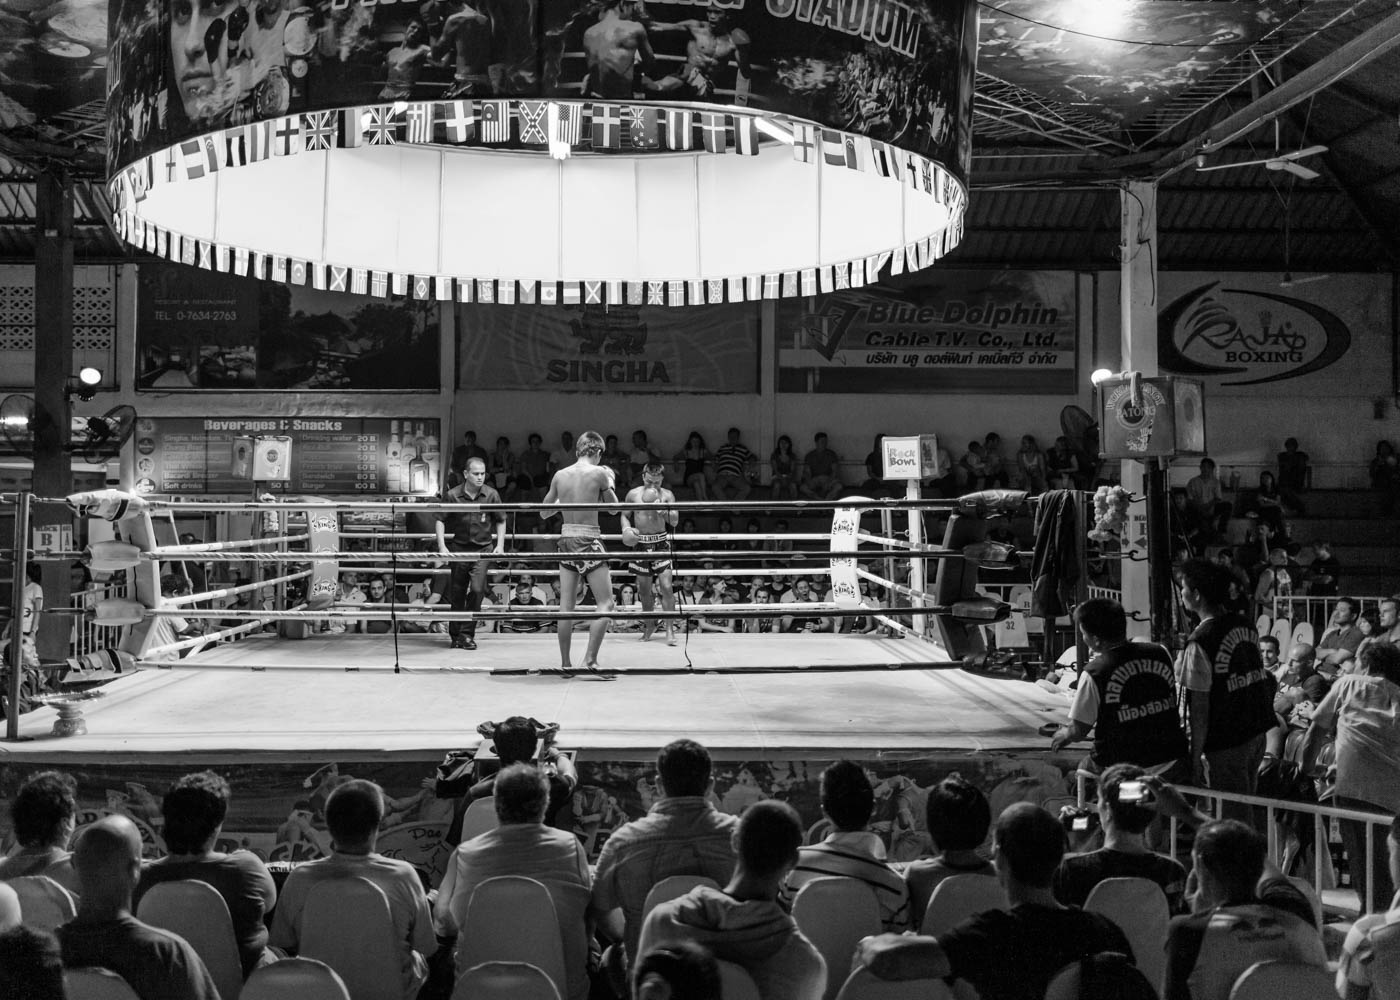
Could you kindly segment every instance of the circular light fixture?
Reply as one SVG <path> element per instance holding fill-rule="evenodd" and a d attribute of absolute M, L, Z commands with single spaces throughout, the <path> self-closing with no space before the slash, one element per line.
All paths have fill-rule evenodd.
<path fill-rule="evenodd" d="M 100 369 L 89 366 L 85 366 L 79 370 L 77 377 L 80 384 L 86 387 L 94 388 L 101 384 L 103 377 L 103 373 Z"/>
<path fill-rule="evenodd" d="M 151 253 L 197 267 L 351 293 L 504 304 L 691 304 L 814 295 L 929 266 L 958 245 L 966 206 L 977 23 L 976 0 L 864 0 L 847 11 L 797 0 L 657 0 L 646 7 L 632 0 L 515 0 L 488 25 L 456 12 L 440 22 L 406 4 L 364 5 L 332 0 L 327 18 L 305 7 L 257 18 L 201 14 L 186 25 L 124 12 L 111 21 L 110 185 L 123 238 Z M 456 56 L 452 71 L 435 69 L 439 55 Z M 617 38 L 641 39 L 633 51 Z"/>
<path fill-rule="evenodd" d="M 1098 368 L 1091 373 L 1090 378 L 1091 383 L 1096 387 L 1100 386 L 1104 381 L 1114 376 L 1115 373 L 1106 368 Z"/>

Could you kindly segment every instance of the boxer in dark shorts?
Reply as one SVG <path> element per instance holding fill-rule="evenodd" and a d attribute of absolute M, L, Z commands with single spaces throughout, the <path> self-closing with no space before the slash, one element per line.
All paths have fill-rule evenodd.
<path fill-rule="evenodd" d="M 644 611 L 654 611 L 656 592 L 659 588 L 665 612 L 675 613 L 675 602 L 671 574 L 672 566 L 670 532 L 678 523 L 679 515 L 670 504 L 674 503 L 674 494 L 663 486 L 665 467 L 655 461 L 645 465 L 642 471 L 643 485 L 629 491 L 625 502 L 638 505 L 635 509 L 622 512 L 620 516 L 624 545 L 639 547 L 638 557 L 629 563 L 637 576 L 640 598 Z M 674 619 L 668 618 L 665 623 L 668 644 L 675 645 L 676 639 Z M 655 622 L 648 620 L 643 624 L 642 641 L 648 641 L 656 630 Z M 652 558 L 644 558 L 643 553 L 655 553 Z"/>
<path fill-rule="evenodd" d="M 566 557 L 560 560 L 561 568 L 569 569 L 585 578 L 598 567 L 608 567 L 607 553 L 601 542 L 601 530 L 596 526 L 577 524 L 564 524 L 561 529 L 562 536 L 558 544 L 560 554 Z M 598 558 L 586 558 L 594 555 Z"/>

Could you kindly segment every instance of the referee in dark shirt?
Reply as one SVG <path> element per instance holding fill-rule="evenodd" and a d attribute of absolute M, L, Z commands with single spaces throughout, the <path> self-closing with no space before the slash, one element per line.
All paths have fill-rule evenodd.
<path fill-rule="evenodd" d="M 442 554 L 475 553 L 481 557 L 471 561 L 455 561 L 451 563 L 449 598 L 452 611 L 480 611 L 490 568 L 487 555 L 505 553 L 506 515 L 500 511 L 463 510 L 439 512 L 436 525 L 438 548 Z M 486 484 L 486 466 L 482 459 L 474 457 L 467 461 L 464 481 L 448 490 L 447 503 L 476 504 L 501 504 L 501 498 L 494 488 Z M 452 648 L 472 650 L 478 648 L 475 639 L 476 621 L 452 620 L 449 625 Z"/>

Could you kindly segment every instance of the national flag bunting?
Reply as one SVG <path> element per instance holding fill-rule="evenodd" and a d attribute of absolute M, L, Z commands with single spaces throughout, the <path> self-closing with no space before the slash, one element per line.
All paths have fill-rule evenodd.
<path fill-rule="evenodd" d="M 170 146 L 165 149 L 164 170 L 160 180 L 166 183 L 172 183 L 176 181 L 179 176 L 176 150 L 174 146 Z"/>
<path fill-rule="evenodd" d="M 763 282 L 762 295 L 763 299 L 775 299 L 779 297 L 780 285 L 780 275 L 777 273 L 768 273 L 763 276 Z"/>
<path fill-rule="evenodd" d="M 476 281 L 477 301 L 488 304 L 494 304 L 495 300 L 495 284 L 494 280 L 480 279 Z M 503 102 L 484 102 L 487 103 L 505 103 Z"/>
<path fill-rule="evenodd" d="M 248 271 L 250 254 L 249 250 L 245 248 L 235 248 L 233 254 L 233 273 L 239 276 L 246 276 Z"/>
<path fill-rule="evenodd" d="M 497 296 L 496 300 L 498 304 L 507 305 L 514 305 L 516 296 L 516 281 L 509 279 L 497 281 Z"/>
<path fill-rule="evenodd" d="M 301 259 L 292 259 L 289 264 L 289 282 L 296 285 L 306 285 L 309 262 Z"/>
<path fill-rule="evenodd" d="M 702 112 L 700 117 L 702 142 L 705 149 L 713 153 L 724 153 L 728 147 L 728 133 L 726 117 L 723 113 L 709 112 Z"/>
<path fill-rule="evenodd" d="M 541 283 L 539 291 L 539 302 L 544 305 L 555 305 L 558 301 L 558 286 L 556 282 L 551 281 Z"/>
<path fill-rule="evenodd" d="M 673 280 L 668 282 L 667 287 L 667 300 L 669 305 L 674 306 L 681 306 L 685 304 L 685 289 L 684 282 L 680 280 Z"/>
<path fill-rule="evenodd" d="M 582 142 L 583 105 L 567 102 L 551 102 L 548 106 L 547 118 L 548 138 L 552 155 L 559 156 L 566 155 L 568 150 Z"/>
<path fill-rule="evenodd" d="M 272 281 L 285 282 L 287 278 L 287 266 L 288 260 L 286 256 L 282 255 L 272 255 L 271 257 L 269 277 Z"/>
<path fill-rule="evenodd" d="M 649 281 L 647 284 L 647 299 L 646 301 L 648 305 L 665 305 L 664 286 L 664 282 L 658 281 Z"/>
<path fill-rule="evenodd" d="M 892 254 L 890 272 L 892 276 L 902 274 L 905 269 L 905 251 L 903 246 L 894 248 Z"/>
<path fill-rule="evenodd" d="M 452 301 L 453 278 L 441 275 L 434 277 L 434 283 L 435 299 L 439 301 Z M 470 280 L 458 284 L 471 284 Z"/>
<path fill-rule="evenodd" d="M 704 281 L 699 279 L 692 279 L 687 282 L 687 291 L 688 301 L 692 304 L 703 304 L 705 300 L 704 295 Z"/>
<path fill-rule="evenodd" d="M 865 161 L 866 157 L 863 152 L 863 148 L 868 149 L 870 143 L 867 139 L 849 134 L 844 134 L 843 141 L 847 168 L 862 172 L 865 170 Z"/>
<path fill-rule="evenodd" d="M 742 302 L 745 300 L 744 289 L 744 279 L 739 276 L 733 276 L 728 278 L 728 298 L 730 302 Z"/>
<path fill-rule="evenodd" d="M 665 113 L 665 134 L 667 147 L 673 150 L 691 150 L 694 146 L 693 128 L 695 119 L 695 113 L 687 109 L 667 109 Z"/>
<path fill-rule="evenodd" d="M 355 267 L 350 269 L 350 285 L 349 290 L 351 294 L 359 295 L 363 295 L 367 294 L 368 288 L 368 269 Z"/>
<path fill-rule="evenodd" d="M 639 281 L 629 281 L 627 284 L 627 295 L 626 300 L 628 305 L 641 305 L 643 302 L 643 282 Z"/>
<path fill-rule="evenodd" d="M 380 146 L 396 144 L 398 140 L 398 122 L 392 107 L 378 106 L 369 109 L 364 122 L 364 133 L 370 146 Z"/>
<path fill-rule="evenodd" d="M 331 265 L 329 269 L 328 291 L 334 291 L 343 292 L 347 291 L 348 268 L 341 266 Z"/>
<path fill-rule="evenodd" d="M 444 126 L 446 138 L 449 143 L 458 144 L 466 143 L 474 138 L 476 133 L 476 123 L 475 102 L 464 100 L 455 100 L 437 105 L 441 112 L 440 123 Z"/>
<path fill-rule="evenodd" d="M 745 298 L 749 301 L 759 301 L 762 297 L 762 275 L 746 275 L 744 279 L 745 289 Z"/>
<path fill-rule="evenodd" d="M 259 162 L 268 159 L 273 155 L 272 146 L 272 122 L 263 121 L 246 125 L 247 157 L 249 163 Z"/>
<path fill-rule="evenodd" d="M 755 118 L 749 115 L 733 115 L 733 123 L 736 152 L 743 155 L 754 155 L 758 154 L 759 136 Z"/>
<path fill-rule="evenodd" d="M 800 274 L 800 294 L 803 296 L 815 296 L 817 288 L 817 274 L 815 268 L 808 268 L 802 270 Z"/>
<path fill-rule="evenodd" d="M 338 131 L 336 144 L 338 148 L 354 148 L 362 145 L 363 139 L 361 109 L 356 108 L 342 110 L 338 114 Z"/>
<path fill-rule="evenodd" d="M 417 102 L 409 104 L 405 114 L 405 143 L 423 144 L 432 142 L 433 124 L 433 104 L 426 102 Z"/>
<path fill-rule="evenodd" d="M 580 303 L 581 295 L 580 283 L 576 281 L 567 281 L 562 283 L 560 293 L 560 303 L 566 305 L 577 305 Z"/>
<path fill-rule="evenodd" d="M 710 303 L 722 303 L 724 300 L 724 283 L 723 279 L 709 279 L 707 283 L 708 286 L 706 300 Z"/>
<path fill-rule="evenodd" d="M 215 270 L 226 274 L 230 269 L 230 259 L 231 255 L 230 248 L 226 245 L 220 244 L 215 247 Z"/>
<path fill-rule="evenodd" d="M 536 303 L 538 285 L 534 280 L 524 280 L 519 282 L 519 290 L 518 301 L 522 304 L 532 304 Z"/>
<path fill-rule="evenodd" d="M 310 267 L 311 288 L 318 290 L 327 290 L 328 284 L 328 267 L 322 264 L 317 263 Z"/>
<path fill-rule="evenodd" d="M 329 150 L 337 144 L 337 126 L 335 113 L 330 111 L 319 111 L 305 114 L 302 119 L 304 148 L 308 151 Z"/>
<path fill-rule="evenodd" d="M 180 259 L 184 264 L 193 265 L 196 263 L 197 250 L 196 241 L 188 236 L 182 236 L 181 241 L 181 254 Z"/>
<path fill-rule="evenodd" d="M 659 109 L 641 106 L 629 106 L 628 138 L 633 149 L 653 149 L 660 147 L 659 130 Z"/>
<path fill-rule="evenodd" d="M 821 133 L 821 140 L 824 164 L 832 166 L 853 168 L 854 164 L 847 156 L 854 157 L 854 145 L 848 146 L 842 133 L 830 131 L 823 129 Z"/>
<path fill-rule="evenodd" d="M 481 140 L 486 143 L 503 143 L 510 141 L 510 115 L 509 102 L 500 100 L 491 100 L 480 102 L 480 124 Z"/>
<path fill-rule="evenodd" d="M 798 279 L 796 271 L 783 272 L 782 279 L 782 297 L 794 297 L 798 295 Z"/>
<path fill-rule="evenodd" d="M 591 145 L 595 148 L 618 149 L 621 145 L 621 105 L 596 104 L 592 106 L 591 121 Z"/>
<path fill-rule="evenodd" d="M 408 275 L 397 272 L 391 273 L 391 293 L 397 297 L 403 297 L 407 295 L 408 279 Z"/>
<path fill-rule="evenodd" d="M 236 167 L 245 165 L 248 161 L 247 145 L 245 132 L 242 127 L 231 127 L 224 130 L 225 153 L 224 166 L 229 167 Z"/>
<path fill-rule="evenodd" d="M 197 246 L 198 267 L 208 270 L 212 270 L 213 264 L 212 244 L 204 241 L 198 241 Z"/>
<path fill-rule="evenodd" d="M 428 300 L 431 296 L 431 281 L 429 277 L 425 275 L 415 275 L 413 285 L 413 299 L 420 301 Z"/>
<path fill-rule="evenodd" d="M 848 265 L 843 263 L 834 266 L 834 289 L 841 290 L 849 287 L 849 272 Z"/>
<path fill-rule="evenodd" d="M 275 122 L 273 132 L 273 156 L 284 156 L 295 155 L 301 151 L 300 116 L 287 116 L 279 119 Z"/>
<path fill-rule="evenodd" d="M 620 279 L 606 282 L 606 300 L 609 305 L 620 305 L 624 303 L 624 284 Z"/>
<path fill-rule="evenodd" d="M 542 101 L 531 101 L 523 100 L 518 102 L 519 128 L 519 142 L 528 145 L 545 145 L 548 141 L 545 126 L 546 103 Z"/>
<path fill-rule="evenodd" d="M 798 161 L 810 163 L 815 161 L 816 154 L 815 131 L 813 126 L 801 123 L 793 123 L 793 158 Z"/>
<path fill-rule="evenodd" d="M 185 179 L 195 180 L 217 171 L 219 167 L 219 160 L 211 138 L 202 140 L 198 138 L 185 141 L 179 145 L 183 158 Z"/>
<path fill-rule="evenodd" d="M 463 303 L 471 303 L 474 297 L 475 283 L 472 279 L 461 279 L 456 281 L 457 295 L 457 301 Z M 439 289 L 446 289 L 445 293 L 440 293 L 438 297 L 445 301 L 451 299 L 452 278 L 439 278 Z"/>
<path fill-rule="evenodd" d="M 585 281 L 583 284 L 583 302 L 585 305 L 594 304 L 602 304 L 603 284 L 601 281 Z"/>
<path fill-rule="evenodd" d="M 388 296 L 388 273 L 384 271 L 376 270 L 371 272 L 370 283 L 370 294 L 375 297 L 384 298 Z"/>

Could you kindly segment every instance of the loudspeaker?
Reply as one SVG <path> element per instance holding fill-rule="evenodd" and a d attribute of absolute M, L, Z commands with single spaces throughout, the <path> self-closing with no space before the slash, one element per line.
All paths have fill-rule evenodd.
<path fill-rule="evenodd" d="M 290 478 L 290 463 L 292 439 L 288 436 L 257 437 L 254 445 L 252 464 L 252 480 L 261 482 L 286 480 Z"/>
<path fill-rule="evenodd" d="M 1099 421 L 1103 443 L 1101 458 L 1124 459 L 1194 456 L 1206 454 L 1203 387 L 1199 380 L 1170 376 L 1113 376 L 1102 381 L 1098 387 L 1100 404 Z"/>

